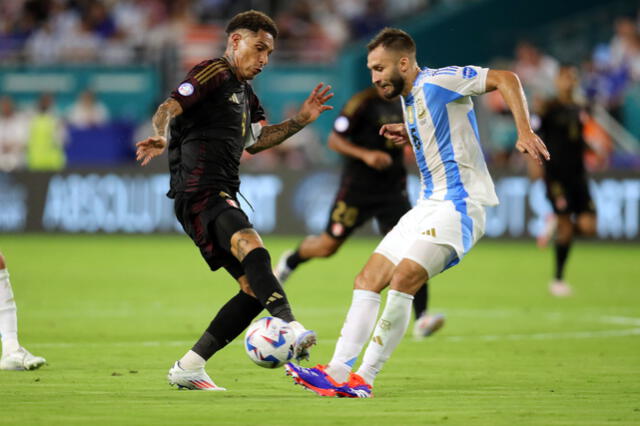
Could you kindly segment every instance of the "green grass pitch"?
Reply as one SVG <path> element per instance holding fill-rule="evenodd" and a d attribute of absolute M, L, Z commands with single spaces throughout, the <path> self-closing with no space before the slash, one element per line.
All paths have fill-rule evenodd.
<path fill-rule="evenodd" d="M 230 391 L 222 393 L 179 391 L 168 386 L 165 373 L 198 337 L 220 306 L 238 289 L 224 272 L 210 273 L 192 243 L 185 236 L 87 236 L 1 235 L 0 248 L 6 256 L 19 309 L 20 342 L 34 353 L 45 356 L 49 364 L 34 372 L 0 372 L 0 425 L 227 424 L 266 425 L 398 425 L 421 424 L 458 425 L 640 425 L 640 245 L 577 243 L 570 255 L 567 278 L 575 287 L 575 296 L 566 300 L 553 299 L 546 291 L 552 263 L 552 251 L 539 251 L 532 242 L 481 241 L 460 264 L 432 281 L 431 310 L 447 314 L 447 325 L 436 335 L 423 341 L 413 341 L 408 333 L 377 380 L 373 400 L 324 399 L 293 385 L 281 369 L 265 370 L 251 364 L 238 340 L 211 359 L 207 369 L 216 382 Z M 378 239 L 351 239 L 335 257 L 302 265 L 286 286 L 298 320 L 318 332 L 320 340 L 312 353 L 312 362 L 328 362 L 350 301 L 352 281 L 374 247 Z M 275 261 L 282 251 L 297 244 L 296 238 L 266 238 Z"/>

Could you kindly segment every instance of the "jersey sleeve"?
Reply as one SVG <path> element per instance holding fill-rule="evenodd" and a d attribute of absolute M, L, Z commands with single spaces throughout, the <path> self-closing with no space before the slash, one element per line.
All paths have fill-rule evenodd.
<path fill-rule="evenodd" d="M 230 72 L 227 65 L 220 61 L 205 61 L 195 66 L 185 78 L 172 92 L 170 97 L 178 101 L 184 111 L 188 110 L 198 103 L 202 99 L 208 96 L 215 95 L 216 91 L 230 76 Z"/>
<path fill-rule="evenodd" d="M 364 92 L 360 92 L 352 97 L 345 105 L 334 122 L 333 129 L 334 132 L 346 138 L 350 137 L 361 122 L 366 103 L 369 98 Z"/>
<path fill-rule="evenodd" d="M 447 89 L 455 92 L 462 96 L 475 96 L 480 95 L 486 92 L 486 80 L 489 69 L 476 66 L 469 65 L 462 67 L 454 66 L 442 68 L 433 71 L 433 77 L 435 82 L 439 85 Z"/>

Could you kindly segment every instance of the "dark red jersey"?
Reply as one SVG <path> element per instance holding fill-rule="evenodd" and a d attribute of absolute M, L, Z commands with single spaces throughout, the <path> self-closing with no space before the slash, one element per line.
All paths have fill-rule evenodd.
<path fill-rule="evenodd" d="M 171 93 L 171 97 L 180 103 L 184 112 L 172 120 L 170 128 L 169 161 L 171 179 L 169 197 L 174 198 L 179 193 L 194 193 L 213 188 L 235 193 L 239 187 L 239 166 L 242 153 L 247 143 L 253 139 L 252 124 L 265 119 L 265 115 L 257 97 L 248 83 L 237 79 L 224 57 L 201 62 L 190 71 L 183 82 Z"/>
<path fill-rule="evenodd" d="M 334 131 L 356 145 L 371 150 L 378 150 L 388 153 L 392 159 L 392 165 L 383 170 L 376 170 L 360 160 L 349 156 L 345 157 L 341 186 L 357 192 L 364 196 L 368 194 L 396 194 L 406 190 L 406 169 L 403 162 L 403 146 L 397 145 L 379 134 L 380 127 L 385 124 L 403 122 L 402 106 L 399 99 L 388 101 L 381 98 L 377 93 L 375 88 L 370 88 L 356 94 L 346 103 L 339 116 L 334 123 Z"/>

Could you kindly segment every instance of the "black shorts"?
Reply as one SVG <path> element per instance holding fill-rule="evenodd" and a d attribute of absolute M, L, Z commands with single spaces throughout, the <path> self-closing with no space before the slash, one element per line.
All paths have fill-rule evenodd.
<path fill-rule="evenodd" d="M 212 190 L 188 197 L 181 193 L 176 196 L 174 208 L 176 216 L 185 231 L 200 250 L 202 256 L 213 272 L 223 266 L 235 279 L 245 274 L 240 262 L 231 253 L 230 242 L 232 235 L 239 230 L 253 227 L 245 213 L 240 208 L 237 200 L 224 191 Z"/>
<path fill-rule="evenodd" d="M 405 191 L 400 191 L 396 193 L 380 195 L 363 194 L 348 188 L 341 188 L 334 202 L 325 232 L 336 239 L 345 239 L 359 227 L 372 218 L 376 219 L 382 235 L 388 233 L 397 223 L 404 214 L 412 208 Z"/>
<path fill-rule="evenodd" d="M 588 186 L 588 182 L 586 178 L 581 178 L 571 181 L 556 179 L 551 177 L 545 180 L 547 197 L 552 205 L 553 211 L 557 214 L 570 214 L 595 213 L 595 206 L 590 194 Z"/>

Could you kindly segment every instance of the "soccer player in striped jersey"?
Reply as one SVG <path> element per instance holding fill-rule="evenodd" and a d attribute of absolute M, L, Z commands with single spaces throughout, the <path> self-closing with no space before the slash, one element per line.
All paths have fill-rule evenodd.
<path fill-rule="evenodd" d="M 213 382 L 204 369 L 206 362 L 240 334 L 263 309 L 289 323 L 296 335 L 295 355 L 298 359 L 308 356 L 308 348 L 316 342 L 315 332 L 306 329 L 295 319 L 285 293 L 272 271 L 270 257 L 262 241 L 238 203 L 240 157 L 245 149 L 254 154 L 279 144 L 318 118 L 321 113 L 332 108 L 325 104 L 333 95 L 322 83 L 316 86 L 294 117 L 279 124 L 267 125 L 264 112 L 249 82 L 261 72 L 268 62 L 278 33 L 275 23 L 264 13 L 249 10 L 233 17 L 227 26 L 227 45 L 224 57 L 202 62 L 192 69 L 183 81 L 159 107 L 153 118 L 155 135 L 137 143 L 137 158 L 144 165 L 169 147 L 170 186 L 169 197 L 175 199 L 175 213 L 183 228 L 198 248 L 212 271 L 223 267 L 239 284 L 241 290 L 222 307 L 195 345 L 170 369 L 168 377 L 170 384 L 193 390 L 225 390 Z M 170 143 L 166 137 L 170 123 L 171 132 Z"/>
<path fill-rule="evenodd" d="M 402 121 L 402 106 L 399 98 L 385 99 L 380 88 L 370 87 L 352 96 L 346 104 L 335 121 L 333 130 L 328 139 L 328 146 L 345 157 L 340 185 L 323 234 L 306 236 L 295 251 L 285 251 L 273 272 L 282 284 L 300 265 L 314 258 L 332 256 L 355 230 L 374 218 L 383 235 L 390 231 L 404 214 L 412 208 L 407 193 L 407 172 L 404 163 L 404 146 L 399 145 L 379 134 L 380 125 Z M 429 284 L 425 283 L 415 295 L 413 303 L 415 318 L 413 335 L 417 340 L 431 335 L 444 325 L 445 317 L 441 314 L 428 314 Z"/>
<path fill-rule="evenodd" d="M 355 280 L 353 299 L 332 358 L 328 365 L 308 368 L 287 364 L 286 369 L 296 383 L 325 396 L 370 397 L 375 378 L 405 333 L 411 314 L 411 305 L 414 295 L 426 280 L 457 264 L 485 232 L 485 206 L 497 205 L 498 200 L 480 148 L 475 114 L 471 97 L 498 89 L 513 114 L 518 131 L 517 150 L 528 154 L 539 163 L 550 157 L 544 144 L 531 128 L 526 100 L 518 77 L 511 72 L 494 70 L 473 66 L 454 66 L 438 69 L 417 66 L 415 41 L 405 32 L 399 29 L 385 28 L 368 45 L 368 65 L 374 83 L 388 99 L 401 95 L 404 113 L 404 123 L 386 124 L 380 130 L 381 134 L 399 143 L 411 143 L 421 175 L 421 192 L 417 205 L 404 215 L 393 229 L 385 236 Z M 380 302 L 380 291 L 390 286 L 384 311 L 376 323 Z M 366 342 L 370 341 L 357 373 L 353 373 L 352 368 Z"/>

